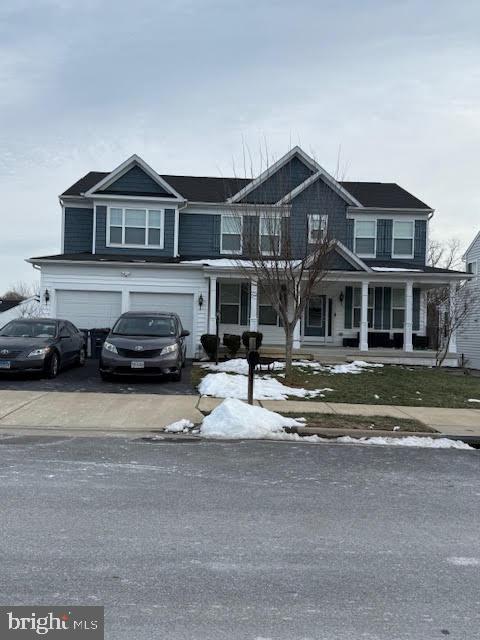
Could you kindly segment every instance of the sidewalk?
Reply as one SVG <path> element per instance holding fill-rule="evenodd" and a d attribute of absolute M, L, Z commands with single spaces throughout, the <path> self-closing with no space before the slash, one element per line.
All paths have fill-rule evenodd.
<path fill-rule="evenodd" d="M 212 411 L 223 400 L 195 395 L 166 395 L 142 394 L 129 395 L 104 393 L 8 391 L 0 389 L 0 431 L 16 429 L 45 430 L 94 432 L 149 432 L 162 429 L 170 423 L 182 418 L 186 418 L 197 424 L 201 422 L 205 413 Z M 412 418 L 420 421 L 443 435 L 480 437 L 480 409 L 453 409 L 336 403 L 308 401 L 255 401 L 261 406 L 276 412 L 292 414 L 298 416 L 307 413 L 372 416 L 384 415 L 399 418 Z"/>

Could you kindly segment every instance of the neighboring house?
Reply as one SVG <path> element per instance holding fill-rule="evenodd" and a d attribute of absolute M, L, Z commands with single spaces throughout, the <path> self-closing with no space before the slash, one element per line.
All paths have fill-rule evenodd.
<path fill-rule="evenodd" d="M 188 350 L 190 356 L 200 353 L 200 335 L 215 332 L 217 310 L 220 315 L 220 333 L 240 333 L 247 329 L 263 331 L 265 344 L 282 344 L 284 332 L 267 299 L 240 274 L 234 259 L 242 255 L 243 234 L 233 230 L 228 218 L 236 203 L 261 203 L 274 208 L 281 200 L 290 199 L 289 222 L 300 243 L 306 242 L 311 222 L 320 219 L 336 242 L 336 259 L 295 330 L 294 347 L 323 344 L 357 346 L 364 352 L 371 346 L 401 346 L 409 353 L 426 333 L 425 293 L 428 288 L 453 284 L 466 274 L 426 266 L 426 246 L 433 209 L 395 183 L 338 182 L 297 146 L 255 179 L 160 175 L 135 154 L 111 172 L 89 172 L 60 195 L 62 214 L 62 251 L 57 255 L 30 258 L 30 262 L 41 269 L 41 297 L 49 314 L 70 319 L 80 328 L 109 327 L 123 311 L 152 309 L 174 311 L 181 316 L 184 327 L 191 331 Z M 257 225 L 244 224 L 251 232 L 261 233 Z M 309 193 L 315 187 L 316 197 L 314 209 Z M 280 174 L 289 179 L 275 180 Z"/>
<path fill-rule="evenodd" d="M 40 309 L 39 300 L 35 297 L 31 297 L 23 300 L 0 299 L 0 329 L 13 319 L 29 316 L 30 317 L 37 315 Z"/>
<path fill-rule="evenodd" d="M 480 232 L 479 232 L 463 256 L 466 266 L 466 271 L 474 276 L 466 287 L 474 293 L 470 298 L 470 303 L 471 309 L 466 320 L 458 332 L 457 341 L 458 349 L 458 353 L 462 355 L 468 368 L 480 369 L 480 259 Z"/>

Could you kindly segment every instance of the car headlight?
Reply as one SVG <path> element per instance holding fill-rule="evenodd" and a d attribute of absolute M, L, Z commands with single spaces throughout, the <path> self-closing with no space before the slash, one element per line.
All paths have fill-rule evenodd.
<path fill-rule="evenodd" d="M 175 342 L 175 344 L 169 345 L 164 347 L 161 352 L 161 355 L 165 355 L 170 353 L 174 353 L 178 350 L 178 346 Z"/>
<path fill-rule="evenodd" d="M 117 347 L 113 344 L 109 342 L 105 341 L 103 344 L 103 346 L 105 349 L 106 350 L 116 354 L 118 354 L 118 352 Z"/>
<path fill-rule="evenodd" d="M 50 351 L 50 347 L 45 347 L 43 348 L 39 348 L 34 350 L 29 353 L 27 357 L 30 358 L 44 358 Z"/>

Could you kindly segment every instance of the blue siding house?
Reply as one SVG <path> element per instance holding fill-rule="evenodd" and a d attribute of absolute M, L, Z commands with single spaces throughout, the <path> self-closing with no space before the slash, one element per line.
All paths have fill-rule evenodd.
<path fill-rule="evenodd" d="M 264 332 L 264 344 L 281 345 L 285 337 L 279 318 L 257 285 L 239 269 L 238 260 L 246 257 L 252 241 L 262 247 L 264 220 L 281 212 L 278 235 L 280 244 L 289 236 L 292 258 L 306 254 L 314 233 L 328 234 L 334 247 L 327 276 L 323 278 L 295 330 L 294 347 L 327 345 L 368 351 L 373 348 L 396 348 L 408 353 L 426 345 L 426 290 L 441 285 L 452 285 L 466 274 L 429 267 L 426 263 L 428 230 L 434 209 L 395 183 L 337 181 L 299 147 L 295 147 L 254 179 L 188 176 L 160 174 L 135 154 L 111 172 L 89 172 L 61 194 L 62 234 L 61 253 L 28 259 L 41 269 L 42 300 L 47 314 L 68 318 L 81 328 L 108 327 L 126 310 L 157 309 L 177 311 L 190 332 L 189 356 L 200 355 L 200 335 L 214 331 L 218 315 L 221 333 L 240 333 L 248 328 Z"/>

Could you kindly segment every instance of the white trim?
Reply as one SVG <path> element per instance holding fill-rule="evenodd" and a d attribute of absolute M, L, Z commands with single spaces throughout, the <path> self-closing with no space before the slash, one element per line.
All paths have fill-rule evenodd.
<path fill-rule="evenodd" d="M 174 238 L 173 257 L 177 257 L 179 254 L 178 245 L 179 247 L 179 209 L 177 208 L 175 209 L 174 220 Z"/>
<path fill-rule="evenodd" d="M 328 214 L 312 213 L 308 213 L 307 216 L 308 238 L 308 244 L 315 244 L 317 241 L 317 239 L 312 237 L 312 231 L 323 231 L 322 235 L 324 238 L 328 231 Z M 320 225 L 318 229 L 313 229 L 312 224 L 312 220 L 319 218 Z M 323 225 L 322 223 L 326 223 Z"/>
<path fill-rule="evenodd" d="M 61 203 L 62 216 L 61 223 L 61 253 L 63 254 L 65 251 L 65 206 Z"/>
<path fill-rule="evenodd" d="M 435 209 L 427 208 L 409 208 L 375 207 L 363 206 L 360 211 L 357 207 L 347 207 L 347 218 L 350 214 L 361 213 L 370 214 L 370 213 L 379 215 L 381 218 L 386 213 L 401 216 L 405 214 L 412 214 L 412 213 L 429 217 L 435 212 Z"/>
<path fill-rule="evenodd" d="M 401 220 L 403 221 L 395 220 L 392 221 L 392 230 L 391 249 L 391 253 L 392 259 L 414 259 L 415 243 L 415 220 L 409 220 Z M 405 238 L 403 239 L 411 240 L 412 246 L 412 250 L 411 254 L 402 254 L 398 255 L 394 253 L 395 241 L 395 225 L 399 223 L 410 223 L 412 227 L 412 234 L 411 238 Z M 396 238 L 401 240 L 402 238 Z"/>
<path fill-rule="evenodd" d="M 358 266 L 362 270 L 367 272 L 371 272 L 372 270 L 368 265 L 342 243 L 337 240 L 334 243 L 338 253 L 354 266 Z"/>
<path fill-rule="evenodd" d="M 103 189 L 107 187 L 117 179 L 127 172 L 133 166 L 137 165 L 160 186 L 174 195 L 178 199 L 183 201 L 185 199 L 174 189 L 140 157 L 134 154 L 126 160 L 110 173 L 83 194 L 87 197 L 96 197 L 95 192 L 103 188 Z"/>
<path fill-rule="evenodd" d="M 359 208 L 363 208 L 363 205 L 357 200 L 337 181 L 319 165 L 317 165 L 317 172 L 308 178 L 275 204 L 280 205 L 290 202 L 298 195 L 314 183 L 319 179 L 323 179 L 340 197 L 348 203 L 353 204 Z"/>
<path fill-rule="evenodd" d="M 93 219 L 92 240 L 92 254 L 96 254 L 96 238 L 97 218 L 97 214 L 96 205 L 95 203 L 93 210 Z"/>
<path fill-rule="evenodd" d="M 465 262 L 467 261 L 466 257 L 471 250 L 474 246 L 476 244 L 477 240 L 480 240 L 480 230 L 464 253 L 462 257 L 462 258 Z"/>
<path fill-rule="evenodd" d="M 354 253 L 358 256 L 364 258 L 376 258 L 377 244 L 377 223 L 376 219 L 370 218 L 366 218 L 361 220 L 354 219 L 354 234 L 353 238 L 354 242 Z M 373 222 L 375 231 L 373 237 L 374 239 L 374 249 L 373 254 L 369 254 L 361 253 L 357 250 L 357 222 Z M 371 239 L 372 236 L 361 236 L 360 239 Z"/>
<path fill-rule="evenodd" d="M 126 219 L 126 211 L 130 207 L 107 207 L 106 226 L 106 247 L 111 248 L 128 248 L 157 249 L 164 250 L 165 220 L 164 209 L 157 208 L 155 209 L 147 208 L 137 209 L 145 212 L 145 227 L 133 227 L 129 226 L 128 228 L 138 228 L 145 229 L 145 244 L 125 244 L 125 232 L 127 227 L 125 217 Z M 112 243 L 110 239 L 111 220 L 111 209 L 118 209 L 122 211 L 122 243 Z M 148 244 L 148 232 L 150 228 L 149 223 L 149 214 L 151 211 L 160 212 L 160 244 L 156 245 Z M 152 227 L 153 229 L 157 229 L 159 227 Z"/>
<path fill-rule="evenodd" d="M 364 219 L 374 219 L 376 220 L 383 219 L 403 221 L 410 220 L 417 220 L 428 221 L 429 219 L 428 215 L 421 215 L 420 213 L 406 212 L 394 212 L 390 210 L 382 212 L 375 212 L 366 210 L 361 212 L 357 209 L 353 210 L 347 211 L 346 219 L 357 219 L 361 221 Z"/>
<path fill-rule="evenodd" d="M 237 216 L 227 213 L 223 213 L 221 217 L 220 232 L 220 253 L 224 255 L 238 255 L 242 254 L 243 248 L 243 215 Z M 240 248 L 238 251 L 230 250 L 223 250 L 223 222 L 225 217 L 234 218 L 238 218 L 240 222 L 240 230 L 239 234 L 224 234 L 227 235 L 240 235 Z"/>
<path fill-rule="evenodd" d="M 282 246 L 282 236 L 281 232 L 282 228 L 282 216 L 277 216 L 274 214 L 268 213 L 261 213 L 258 219 L 259 249 L 260 254 L 266 256 L 276 255 L 270 251 L 263 251 L 261 242 L 263 236 L 269 237 L 270 233 L 262 234 L 262 220 L 274 220 L 275 227 L 278 223 L 278 233 L 274 236 L 278 238 L 278 249 L 277 254 L 279 254 Z M 243 228 L 242 230 L 242 236 L 243 234 Z"/>
<path fill-rule="evenodd" d="M 81 196 L 60 196 L 59 199 L 60 204 L 66 207 L 76 208 L 80 208 L 93 209 L 93 203 L 87 200 Z"/>

